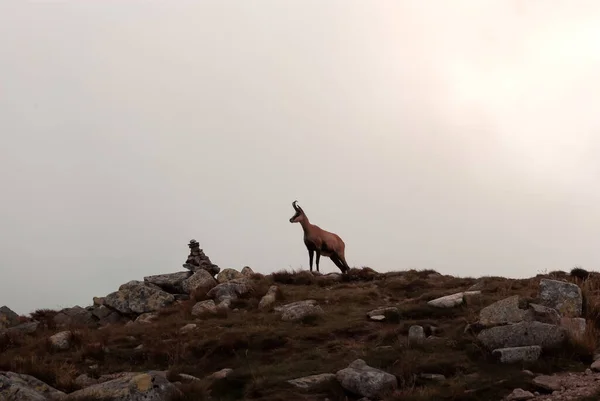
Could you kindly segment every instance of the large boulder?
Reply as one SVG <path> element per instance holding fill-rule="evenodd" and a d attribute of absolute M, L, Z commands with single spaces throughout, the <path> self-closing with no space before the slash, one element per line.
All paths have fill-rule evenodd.
<path fill-rule="evenodd" d="M 492 326 L 500 324 L 513 323 L 524 321 L 528 310 L 520 309 L 519 306 L 519 296 L 515 295 L 496 302 L 482 309 L 480 312 L 479 322 L 485 326 Z"/>
<path fill-rule="evenodd" d="M 168 400 L 181 395 L 180 391 L 174 384 L 170 383 L 162 372 L 149 371 L 149 372 L 123 376 L 115 379 L 93 385 L 69 394 L 66 400 L 71 401 L 79 401 L 97 399 L 104 399 L 114 401 L 159 401 Z"/>
<path fill-rule="evenodd" d="M 214 299 L 216 302 L 220 303 L 227 300 L 231 301 L 250 292 L 252 289 L 246 280 L 240 279 L 236 279 L 219 284 L 210 290 L 207 294 L 208 298 Z"/>
<path fill-rule="evenodd" d="M 70 331 L 61 331 L 49 337 L 49 341 L 53 349 L 60 350 L 66 350 L 70 348 L 72 344 L 73 337 L 73 333 Z"/>
<path fill-rule="evenodd" d="M 518 347 L 527 346 L 538 345 L 544 348 L 552 348 L 560 346 L 566 338 L 566 332 L 565 328 L 545 323 L 535 321 L 492 327 L 484 330 L 477 335 L 477 339 L 486 347 L 491 350 L 502 348 Z"/>
<path fill-rule="evenodd" d="M 230 268 L 226 268 L 217 274 L 217 281 L 218 283 L 222 283 L 230 281 L 235 279 L 239 279 L 245 277 L 243 274 L 234 269 Z"/>
<path fill-rule="evenodd" d="M 380 398 L 384 394 L 394 391 L 397 387 L 397 380 L 395 376 L 381 370 L 368 366 L 365 361 L 361 359 L 357 359 L 346 368 L 341 370 L 336 373 L 336 377 L 341 386 L 346 390 L 361 396 L 375 399 Z"/>
<path fill-rule="evenodd" d="M 33 376 L 11 372 L 0 372 L 0 400 L 15 401 L 56 401 L 64 399 L 66 394 L 50 386 Z"/>
<path fill-rule="evenodd" d="M 180 272 L 148 276 L 144 277 L 144 282 L 149 283 L 156 285 L 165 291 L 174 294 L 180 294 L 185 292 L 183 288 L 183 283 L 192 275 L 192 271 L 182 271 Z"/>
<path fill-rule="evenodd" d="M 96 319 L 94 319 L 92 312 L 86 309 L 79 306 L 73 306 L 75 307 L 67 308 L 63 309 L 56 314 L 53 319 L 55 323 L 59 326 L 79 325 L 88 326 L 92 326 L 96 324 Z"/>
<path fill-rule="evenodd" d="M 583 301 L 581 289 L 578 285 L 561 281 L 546 279 L 540 280 L 539 289 L 540 293 L 539 295 L 541 304 L 557 310 L 561 315 L 569 317 L 579 317 L 582 312 L 582 307 Z"/>
<path fill-rule="evenodd" d="M 313 316 L 325 314 L 323 310 L 318 304 L 316 300 L 306 300 L 294 302 L 280 306 L 274 308 L 275 311 L 280 313 L 282 321 L 297 321 L 309 316 Z"/>
<path fill-rule="evenodd" d="M 110 294 L 105 297 L 104 304 L 109 307 L 125 314 L 129 314 L 134 313 L 139 314 L 157 311 L 172 304 L 175 300 L 174 296 L 162 290 L 157 286 L 137 281 L 127 283 L 121 286 L 119 290 Z"/>
<path fill-rule="evenodd" d="M 201 290 L 208 292 L 217 285 L 216 281 L 210 273 L 205 270 L 201 269 L 193 273 L 190 277 L 183 281 L 182 285 L 182 289 L 184 293 L 190 294 L 196 291 Z"/>
<path fill-rule="evenodd" d="M 20 323 L 19 319 L 19 315 L 6 306 L 2 306 L 0 309 L 0 329 L 14 326 Z"/>
<path fill-rule="evenodd" d="M 214 301 L 212 299 L 208 300 L 197 302 L 192 309 L 191 314 L 197 317 L 208 315 L 213 315 L 217 313 L 217 307 Z"/>

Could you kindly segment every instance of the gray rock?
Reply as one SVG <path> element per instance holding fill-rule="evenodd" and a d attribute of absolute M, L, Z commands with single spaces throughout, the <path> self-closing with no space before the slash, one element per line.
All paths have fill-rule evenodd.
<path fill-rule="evenodd" d="M 170 293 L 175 294 L 184 293 L 183 282 L 189 278 L 193 274 L 189 271 L 182 271 L 180 272 L 148 276 L 144 277 L 144 282 L 153 284 L 159 287 L 163 290 Z"/>
<path fill-rule="evenodd" d="M 561 281 L 546 279 L 542 279 L 539 284 L 540 296 L 540 300 L 542 305 L 556 309 L 562 316 L 573 317 L 579 317 L 582 312 L 582 293 L 580 288 L 578 285 Z"/>
<path fill-rule="evenodd" d="M 249 277 L 253 275 L 254 273 L 254 271 L 248 266 L 246 266 L 242 268 L 241 273 L 244 276 Z"/>
<path fill-rule="evenodd" d="M 418 325 L 412 325 L 409 329 L 408 334 L 408 338 L 409 344 L 421 344 L 424 342 L 425 338 L 425 334 L 424 329 L 422 326 Z"/>
<path fill-rule="evenodd" d="M 363 359 L 357 359 L 346 368 L 336 372 L 336 377 L 341 386 L 346 390 L 364 397 L 374 398 L 381 397 L 383 394 L 394 391 L 398 385 L 396 377 L 393 375 L 378 369 L 368 366 Z"/>
<path fill-rule="evenodd" d="M 593 362 L 590 367 L 591 369 L 592 370 L 596 372 L 600 372 L 600 359 L 598 359 Z"/>
<path fill-rule="evenodd" d="M 2 306 L 0 309 L 0 329 L 12 327 L 19 324 L 19 315 L 6 306 Z"/>
<path fill-rule="evenodd" d="M 75 378 L 75 384 L 76 384 L 81 388 L 85 388 L 98 383 L 98 380 L 91 377 L 86 374 L 82 374 Z"/>
<path fill-rule="evenodd" d="M 515 295 L 496 302 L 482 309 L 480 312 L 479 322 L 486 326 L 492 326 L 500 324 L 513 323 L 517 323 L 523 321 L 526 313 L 524 309 L 519 309 L 519 296 Z"/>
<path fill-rule="evenodd" d="M 11 372 L 4 372 L 0 371 L 0 400 L 13 401 L 37 401 L 62 400 L 66 394 L 46 384 L 33 376 Z"/>
<path fill-rule="evenodd" d="M 554 324 L 559 324 L 560 320 L 560 315 L 557 310 L 552 308 L 537 304 L 529 304 L 531 315 L 531 320 L 535 320 L 543 323 Z"/>
<path fill-rule="evenodd" d="M 224 268 L 217 276 L 217 282 L 220 283 L 224 283 L 235 279 L 239 279 L 245 277 L 244 275 L 236 270 L 231 268 Z"/>
<path fill-rule="evenodd" d="M 308 376 L 286 381 L 291 385 L 297 389 L 306 392 L 319 392 L 326 391 L 336 384 L 337 379 L 335 374 L 326 373 L 320 374 Z"/>
<path fill-rule="evenodd" d="M 72 343 L 73 333 L 70 331 L 62 331 L 51 336 L 49 339 L 52 348 L 59 350 L 66 350 L 70 348 Z"/>
<path fill-rule="evenodd" d="M 271 286 L 270 286 L 267 292 L 261 299 L 258 305 L 259 309 L 267 309 L 274 305 L 278 297 L 279 291 L 280 291 L 278 286 L 274 285 L 273 285 Z"/>
<path fill-rule="evenodd" d="M 428 301 L 428 305 L 440 308 L 451 308 L 463 304 L 465 296 L 472 297 L 480 295 L 482 291 L 468 291 L 466 292 L 461 292 L 449 295 L 432 300 Z"/>
<path fill-rule="evenodd" d="M 562 387 L 562 383 L 560 378 L 556 376 L 541 375 L 534 378 L 532 382 L 535 386 L 541 389 L 552 391 L 559 391 Z"/>
<path fill-rule="evenodd" d="M 424 380 L 441 382 L 446 380 L 446 378 L 444 375 L 440 374 L 433 374 L 427 373 L 423 373 L 419 375 L 420 378 Z"/>
<path fill-rule="evenodd" d="M 144 313 L 140 315 L 135 319 L 135 323 L 148 324 L 152 323 L 158 320 L 158 315 L 159 314 L 147 312 L 149 313 Z"/>
<path fill-rule="evenodd" d="M 0 333 L 17 334 L 31 334 L 35 333 L 40 323 L 37 321 L 32 321 L 30 322 L 22 323 L 4 330 L 0 330 Z"/>
<path fill-rule="evenodd" d="M 480 279 L 474 284 L 470 287 L 469 287 L 467 291 L 481 291 L 484 289 L 486 282 L 486 280 L 484 279 Z"/>
<path fill-rule="evenodd" d="M 105 399 L 113 401 L 161 401 L 170 399 L 174 397 L 182 395 L 175 385 L 169 382 L 162 372 L 151 371 L 146 373 L 139 373 L 132 376 L 127 375 L 90 386 L 81 390 L 70 393 L 67 398 L 68 401 L 85 400 L 89 400 L 94 398 Z"/>
<path fill-rule="evenodd" d="M 214 299 L 218 304 L 226 299 L 236 299 L 240 296 L 243 296 L 250 292 L 252 288 L 245 280 L 236 279 L 223 283 L 217 285 L 213 288 L 207 293 L 208 298 Z"/>
<path fill-rule="evenodd" d="M 367 316 L 372 320 L 378 321 L 382 321 L 386 319 L 386 316 L 400 316 L 400 312 L 398 308 L 394 307 L 381 307 L 375 309 L 368 312 L 367 311 Z"/>
<path fill-rule="evenodd" d="M 203 301 L 196 303 L 192 309 L 191 314 L 194 316 L 202 316 L 208 314 L 216 314 L 217 312 L 217 308 L 214 301 L 212 300 L 205 300 L 207 301 Z"/>
<path fill-rule="evenodd" d="M 91 311 L 88 310 L 79 306 L 74 306 L 74 307 L 62 309 L 60 312 L 55 315 L 53 319 L 55 323 L 59 326 L 79 325 L 88 326 L 94 326 L 96 322 Z"/>
<path fill-rule="evenodd" d="M 128 314 L 135 313 L 139 314 L 157 311 L 172 304 L 175 300 L 173 295 L 161 290 L 157 286 L 137 281 L 132 281 L 121 286 L 119 290 L 110 294 L 105 297 L 105 304 L 121 313 Z"/>
<path fill-rule="evenodd" d="M 509 364 L 512 363 L 527 361 L 534 361 L 538 360 L 541 354 L 542 349 L 540 346 L 534 345 L 535 346 L 512 347 L 506 348 L 496 349 L 492 351 L 492 355 L 498 358 L 500 362 Z"/>
<path fill-rule="evenodd" d="M 309 316 L 313 316 L 325 314 L 323 310 L 318 304 L 316 300 L 306 300 L 304 301 L 299 301 L 280 306 L 274 308 L 275 311 L 280 313 L 282 321 L 297 321 Z"/>
<path fill-rule="evenodd" d="M 107 317 L 114 312 L 113 310 L 103 305 L 100 305 L 92 310 L 92 315 L 99 319 L 99 320 Z"/>
<path fill-rule="evenodd" d="M 104 305 L 104 297 L 93 297 L 93 305 L 95 306 L 99 306 Z"/>
<path fill-rule="evenodd" d="M 208 376 L 206 378 L 210 380 L 218 380 L 223 379 L 227 377 L 233 373 L 233 369 L 229 368 L 225 368 L 215 372 Z"/>
<path fill-rule="evenodd" d="M 196 291 L 202 290 L 206 292 L 210 291 L 212 289 L 217 285 L 216 281 L 210 273 L 202 269 L 200 269 L 182 283 L 182 289 L 184 293 L 190 294 Z"/>
<path fill-rule="evenodd" d="M 551 348 L 560 346 L 566 340 L 566 330 L 558 326 L 534 321 L 530 322 L 523 322 L 510 325 L 498 326 L 483 330 L 477 335 L 477 339 L 485 346 L 489 349 L 494 349 L 538 345 L 545 348 Z"/>
<path fill-rule="evenodd" d="M 515 388 L 513 392 L 506 397 L 506 401 L 525 401 L 535 397 L 534 394 L 528 391 L 524 391 L 524 390 L 520 388 Z"/>
<path fill-rule="evenodd" d="M 191 323 L 184 326 L 180 329 L 180 332 L 184 334 L 189 333 L 197 329 L 197 325 L 193 323 Z"/>

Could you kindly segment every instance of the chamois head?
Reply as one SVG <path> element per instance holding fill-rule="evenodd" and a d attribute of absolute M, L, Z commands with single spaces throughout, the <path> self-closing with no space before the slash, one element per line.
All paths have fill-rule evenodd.
<path fill-rule="evenodd" d="M 301 207 L 297 205 L 297 201 L 293 201 L 292 205 L 295 211 L 295 214 L 289 219 L 290 223 L 296 223 L 301 221 L 306 218 L 306 217 Z"/>

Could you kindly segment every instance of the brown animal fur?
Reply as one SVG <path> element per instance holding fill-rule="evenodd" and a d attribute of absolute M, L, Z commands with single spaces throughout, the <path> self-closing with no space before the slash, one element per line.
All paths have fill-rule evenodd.
<path fill-rule="evenodd" d="M 324 230 L 317 226 L 311 223 L 301 207 L 297 205 L 297 201 L 293 201 L 292 205 L 296 212 L 290 219 L 290 223 L 300 223 L 304 232 L 304 242 L 309 253 L 309 261 L 310 271 L 312 272 L 314 254 L 316 253 L 316 269 L 319 273 L 319 266 L 320 256 L 329 257 L 336 266 L 341 270 L 343 274 L 346 274 L 350 268 L 345 259 L 345 243 L 338 235 Z"/>

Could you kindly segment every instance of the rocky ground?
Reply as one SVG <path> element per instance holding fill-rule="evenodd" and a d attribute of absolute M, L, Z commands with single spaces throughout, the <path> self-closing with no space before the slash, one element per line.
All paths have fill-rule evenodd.
<path fill-rule="evenodd" d="M 600 276 L 555 272 L 517 281 L 499 277 L 461 278 L 441 275 L 433 271 L 403 271 L 380 274 L 369 268 L 352 269 L 349 276 L 283 271 L 264 276 L 247 267 L 239 270 L 218 268 L 192 240 L 185 270 L 127 282 L 105 297 L 94 297 L 92 306 L 37 311 L 28 316 L 19 316 L 6 307 L 0 308 L 0 400 L 122 400 L 368 400 L 596 400 L 600 391 L 599 329 L 600 325 Z"/>

